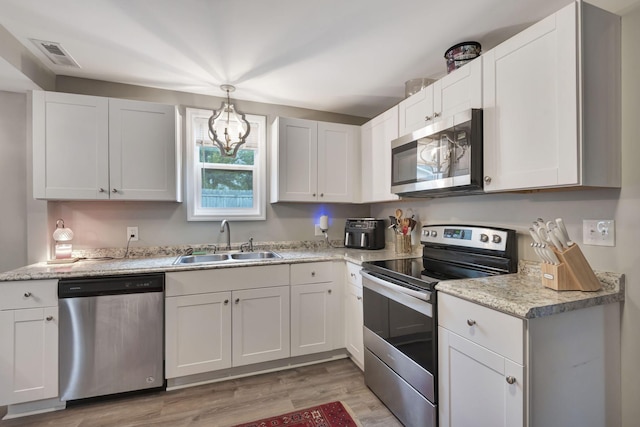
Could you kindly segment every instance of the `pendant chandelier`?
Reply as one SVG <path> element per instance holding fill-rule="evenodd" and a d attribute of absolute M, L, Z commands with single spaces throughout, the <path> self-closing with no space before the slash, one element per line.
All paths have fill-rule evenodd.
<path fill-rule="evenodd" d="M 246 139 L 250 132 L 250 123 L 245 119 L 245 114 L 237 112 L 234 106 L 230 101 L 229 93 L 235 91 L 235 87 L 231 85 L 226 84 L 219 87 L 227 93 L 227 102 L 223 102 L 220 108 L 213 113 L 208 122 L 209 136 L 214 143 L 219 147 L 220 152 L 223 157 L 235 157 L 241 145 L 245 143 Z M 237 139 L 234 139 L 234 135 L 237 135 Z"/>

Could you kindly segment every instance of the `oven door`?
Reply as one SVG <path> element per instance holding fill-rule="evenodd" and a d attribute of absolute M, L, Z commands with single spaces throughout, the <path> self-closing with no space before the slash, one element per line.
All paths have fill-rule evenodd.
<path fill-rule="evenodd" d="M 428 301 L 430 294 L 426 291 L 423 298 L 405 293 L 402 287 L 363 271 L 364 338 L 366 347 L 415 389 L 432 403 L 436 402 L 435 378 L 436 374 L 436 343 L 437 333 L 434 306 Z"/>

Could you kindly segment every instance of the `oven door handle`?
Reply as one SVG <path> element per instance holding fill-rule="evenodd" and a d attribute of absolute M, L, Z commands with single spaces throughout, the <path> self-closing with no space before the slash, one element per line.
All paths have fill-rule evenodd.
<path fill-rule="evenodd" d="M 382 295 L 398 303 L 409 307 L 417 311 L 430 317 L 433 317 L 433 307 L 430 302 L 431 292 L 418 292 L 390 282 L 373 275 L 366 271 L 359 272 L 363 277 L 363 287 Z"/>

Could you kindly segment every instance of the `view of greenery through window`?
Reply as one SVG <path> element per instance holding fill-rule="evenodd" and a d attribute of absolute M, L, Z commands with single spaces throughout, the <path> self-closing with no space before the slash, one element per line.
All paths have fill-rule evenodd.
<path fill-rule="evenodd" d="M 229 208 L 241 208 L 253 206 L 253 171 L 247 170 L 237 170 L 221 168 L 218 165 L 254 165 L 254 157 L 255 151 L 250 149 L 240 149 L 235 158 L 223 157 L 217 147 L 200 146 L 199 151 L 200 161 L 211 166 L 202 168 L 202 198 L 201 203 L 202 207 Z"/>

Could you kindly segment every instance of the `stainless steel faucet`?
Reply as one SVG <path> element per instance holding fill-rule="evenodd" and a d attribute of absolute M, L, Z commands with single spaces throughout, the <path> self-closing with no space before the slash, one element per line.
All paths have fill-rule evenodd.
<path fill-rule="evenodd" d="M 226 226 L 227 236 L 226 234 L 227 240 L 226 250 L 231 250 L 230 227 L 229 223 L 226 219 L 221 222 L 220 231 L 222 233 L 224 233 L 225 229 L 225 225 Z"/>

